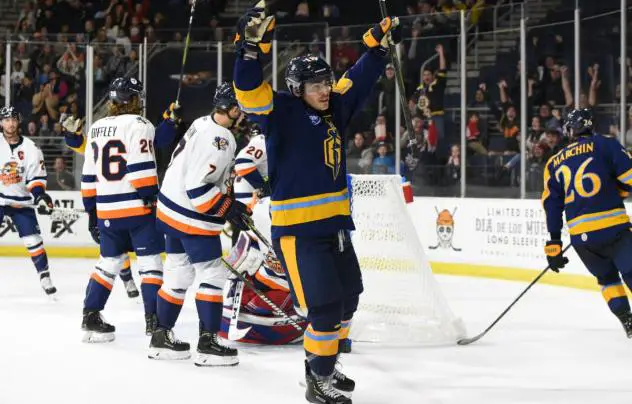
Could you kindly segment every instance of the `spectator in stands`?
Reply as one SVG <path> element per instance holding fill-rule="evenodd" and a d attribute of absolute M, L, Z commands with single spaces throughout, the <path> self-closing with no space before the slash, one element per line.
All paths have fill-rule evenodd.
<path fill-rule="evenodd" d="M 519 145 L 520 126 L 517 119 L 517 111 L 515 105 L 511 104 L 507 94 L 508 83 L 504 80 L 501 80 L 498 84 L 500 95 L 501 107 L 499 111 L 501 113 L 499 119 L 499 127 L 505 139 L 505 143 L 502 155 L 513 155 L 520 152 Z"/>
<path fill-rule="evenodd" d="M 345 41 L 342 37 L 335 41 L 332 53 L 332 67 L 338 79 L 344 73 L 356 62 L 359 57 L 357 50 L 353 44 Z"/>
<path fill-rule="evenodd" d="M 548 102 L 554 105 L 567 105 L 569 106 L 573 104 L 573 99 L 571 87 L 568 75 L 569 74 L 567 66 L 554 65 L 549 74 L 543 82 L 543 92 L 544 102 Z"/>
<path fill-rule="evenodd" d="M 28 122 L 27 127 L 27 131 L 26 136 L 30 138 L 39 136 L 37 124 L 35 121 L 32 120 Z"/>
<path fill-rule="evenodd" d="M 53 135 L 53 132 L 48 115 L 44 114 L 40 116 L 40 120 L 39 131 L 38 135 L 42 137 L 49 137 Z"/>
<path fill-rule="evenodd" d="M 395 104 L 400 101 L 396 98 L 396 84 L 394 67 L 390 62 L 386 66 L 384 75 L 379 79 L 376 85 L 377 90 L 380 92 L 380 99 L 382 107 L 380 113 L 385 115 L 387 122 L 391 123 L 391 125 L 388 129 L 392 131 L 394 129 L 393 125 L 395 121 Z"/>
<path fill-rule="evenodd" d="M 354 136 L 347 148 L 347 158 L 352 159 L 361 159 L 362 153 L 367 147 L 365 143 L 365 139 L 363 133 L 357 132 Z"/>
<path fill-rule="evenodd" d="M 439 57 L 439 69 L 435 74 L 428 68 L 424 69 L 422 77 L 422 82 L 417 89 L 415 96 L 417 100 L 417 106 L 422 115 L 426 118 L 431 120 L 437 135 L 439 147 L 445 137 L 444 106 L 444 100 L 446 84 L 446 72 L 447 64 L 443 46 L 440 43 L 435 49 Z"/>
<path fill-rule="evenodd" d="M 376 147 L 376 154 L 373 159 L 372 164 L 372 174 L 395 174 L 395 160 L 392 154 L 389 153 L 389 145 L 385 142 L 379 142 Z"/>
<path fill-rule="evenodd" d="M 309 5 L 307 1 L 301 1 L 297 6 L 294 18 L 296 22 L 302 22 L 309 21 L 310 19 L 310 12 Z"/>
<path fill-rule="evenodd" d="M 459 182 L 461 177 L 461 150 L 459 144 L 453 144 L 450 149 L 450 155 L 446 164 L 446 171 L 447 185 L 453 185 Z"/>
<path fill-rule="evenodd" d="M 75 180 L 73 175 L 67 170 L 64 158 L 62 157 L 56 157 L 54 162 L 53 169 L 55 170 L 48 175 L 47 184 L 47 188 L 50 190 L 75 190 Z"/>
<path fill-rule="evenodd" d="M 58 60 L 56 64 L 57 69 L 62 73 L 76 80 L 80 80 L 85 69 L 84 54 L 77 49 L 76 43 L 69 43 L 66 50 Z"/>
<path fill-rule="evenodd" d="M 388 131 L 387 119 L 385 115 L 381 113 L 377 117 L 374 124 L 373 128 L 374 134 L 374 143 L 387 142 L 391 142 L 393 139 L 391 132 Z"/>
<path fill-rule="evenodd" d="M 599 64 L 596 63 L 588 67 L 587 72 L 590 79 L 590 84 L 588 94 L 584 92 L 580 93 L 579 98 L 579 108 L 594 108 L 597 104 L 597 92 L 601 86 L 601 82 L 599 79 Z"/>
<path fill-rule="evenodd" d="M 531 155 L 528 160 L 526 169 L 527 175 L 527 180 L 526 189 L 531 192 L 541 192 L 544 186 L 543 179 L 544 168 L 546 161 L 546 152 L 547 146 L 543 143 L 540 142 L 533 145 Z"/>
<path fill-rule="evenodd" d="M 22 69 L 22 63 L 19 59 L 14 62 L 13 70 L 10 77 L 11 77 L 11 82 L 14 89 L 21 84 L 23 79 L 24 79 L 25 75 L 24 71 Z"/>
<path fill-rule="evenodd" d="M 466 133 L 467 147 L 477 154 L 485 156 L 489 153 L 483 144 L 483 140 L 479 126 L 479 114 L 476 112 L 471 112 L 466 129 Z"/>
<path fill-rule="evenodd" d="M 543 137 L 544 132 L 544 128 L 541 123 L 542 121 L 540 116 L 532 116 L 531 124 L 527 138 L 525 139 L 528 149 L 532 149 L 533 146 L 541 141 Z"/>

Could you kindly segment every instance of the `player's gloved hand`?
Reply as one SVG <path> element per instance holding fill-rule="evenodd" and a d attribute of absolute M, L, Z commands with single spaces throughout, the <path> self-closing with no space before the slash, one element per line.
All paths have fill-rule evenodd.
<path fill-rule="evenodd" d="M 97 213 L 96 209 L 94 209 L 88 212 L 89 218 L 89 220 L 88 229 L 92 238 L 95 242 L 95 243 L 100 244 L 100 231 L 98 227 Z"/>
<path fill-rule="evenodd" d="M 375 25 L 367 31 L 363 36 L 363 43 L 370 49 L 377 49 L 384 53 L 388 51 L 389 43 L 388 45 L 389 37 L 393 44 L 398 44 L 402 39 L 401 29 L 398 17 L 385 17 L 380 23 Z"/>
<path fill-rule="evenodd" d="M 35 197 L 34 202 L 37 207 L 37 212 L 42 215 L 51 215 L 54 208 L 53 199 L 46 193 L 44 192 L 39 194 Z"/>
<path fill-rule="evenodd" d="M 264 54 L 268 54 L 271 50 L 273 34 L 276 22 L 274 15 L 270 16 L 266 16 L 265 9 L 265 0 L 260 0 L 239 19 L 237 23 L 237 31 L 234 42 L 238 50 L 242 51 L 245 58 L 256 59 L 260 53 Z"/>
<path fill-rule="evenodd" d="M 175 102 L 170 104 L 168 108 L 163 112 L 163 119 L 172 121 L 176 125 L 182 124 L 182 114 L 183 116 L 182 106 L 177 102 Z"/>
<path fill-rule="evenodd" d="M 81 135 L 83 130 L 84 119 L 77 119 L 71 115 L 69 116 L 60 123 L 64 131 L 72 133 Z"/>
<path fill-rule="evenodd" d="M 241 202 L 235 200 L 231 205 L 226 215 L 225 214 L 225 219 L 238 229 L 242 231 L 246 231 L 250 229 L 248 225 L 252 212 L 249 207 Z"/>
<path fill-rule="evenodd" d="M 563 256 L 562 248 L 562 244 L 561 240 L 551 240 L 547 242 L 545 248 L 545 252 L 550 269 L 559 274 L 560 269 L 565 267 L 568 262 L 568 258 Z"/>
<path fill-rule="evenodd" d="M 245 233 L 240 233 L 238 240 L 226 260 L 237 272 L 246 273 L 251 276 L 255 274 L 264 261 L 264 255 L 259 249 L 258 244 Z"/>
<path fill-rule="evenodd" d="M 267 197 L 271 195 L 271 189 L 270 184 L 268 178 L 265 178 L 265 180 L 261 188 L 259 188 L 255 190 L 257 199 L 261 199 L 265 197 Z"/>

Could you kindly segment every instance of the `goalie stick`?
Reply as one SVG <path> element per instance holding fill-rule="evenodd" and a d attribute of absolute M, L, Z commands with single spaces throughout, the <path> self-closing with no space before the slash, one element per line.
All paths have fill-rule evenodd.
<path fill-rule="evenodd" d="M 547 266 L 518 296 L 484 331 L 473 337 L 469 338 L 464 338 L 457 341 L 457 345 L 468 345 L 475 342 L 479 340 L 487 334 L 505 315 L 526 293 L 529 289 L 539 281 L 549 270 L 551 266 Z M 564 253 L 569 249 L 571 245 L 569 244 L 563 249 L 562 254 Z"/>
<path fill-rule="evenodd" d="M 249 288 L 262 300 L 270 307 L 277 316 L 281 317 L 290 325 L 298 331 L 304 332 L 304 329 L 292 318 L 280 308 L 273 302 L 262 292 L 254 285 L 254 283 L 247 278 L 241 273 L 234 269 L 230 263 L 223 258 L 222 257 L 222 261 L 227 268 L 231 273 L 237 277 Z"/>
<path fill-rule="evenodd" d="M 239 317 L 243 292 L 244 287 L 244 283 L 242 280 L 238 280 L 236 284 L 233 296 L 232 312 L 229 326 L 228 335 L 228 339 L 232 341 L 236 341 L 241 339 L 245 337 L 252 327 L 247 327 L 243 329 L 238 328 Z"/>

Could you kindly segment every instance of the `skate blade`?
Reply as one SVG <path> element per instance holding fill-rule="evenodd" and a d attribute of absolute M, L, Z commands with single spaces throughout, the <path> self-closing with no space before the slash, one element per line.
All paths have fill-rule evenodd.
<path fill-rule="evenodd" d="M 106 343 L 111 342 L 115 340 L 115 333 L 100 333 L 92 331 L 86 331 L 82 340 L 82 342 L 87 343 Z"/>
<path fill-rule="evenodd" d="M 348 398 L 352 398 L 353 391 L 345 391 L 338 389 L 336 389 L 337 392 L 343 395 Z M 305 380 L 299 380 L 299 386 L 306 389 L 307 387 Z"/>
<path fill-rule="evenodd" d="M 173 351 L 168 349 L 162 348 L 156 348 L 150 347 L 149 349 L 148 358 L 156 360 L 188 360 L 191 356 L 190 351 Z"/>
<path fill-rule="evenodd" d="M 140 295 L 138 291 L 133 291 L 135 292 L 127 292 L 127 294 L 128 298 L 133 299 L 135 299 L 139 297 Z"/>
<path fill-rule="evenodd" d="M 239 362 L 238 356 L 221 356 L 209 354 L 198 353 L 194 362 L 196 366 L 200 367 L 231 366 L 236 366 Z"/>

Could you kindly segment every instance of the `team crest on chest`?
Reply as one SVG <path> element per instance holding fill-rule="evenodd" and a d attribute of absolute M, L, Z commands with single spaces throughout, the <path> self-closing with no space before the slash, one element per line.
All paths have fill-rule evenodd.
<path fill-rule="evenodd" d="M 324 164 L 332 170 L 333 178 L 336 179 L 340 173 L 342 158 L 342 143 L 341 138 L 337 131 L 337 128 L 332 123 L 327 131 L 327 136 L 324 142 Z"/>
<path fill-rule="evenodd" d="M 14 161 L 10 161 L 5 164 L 2 168 L 0 175 L 0 182 L 5 185 L 10 185 L 20 183 L 24 172 L 24 168 L 19 165 Z"/>
<path fill-rule="evenodd" d="M 213 145 L 219 150 L 227 150 L 228 146 L 228 140 L 222 137 L 218 136 L 216 136 L 213 142 Z"/>
<path fill-rule="evenodd" d="M 316 126 L 320 124 L 322 120 L 321 117 L 320 117 L 316 115 L 309 115 L 309 117 L 310 121 L 313 126 Z"/>

